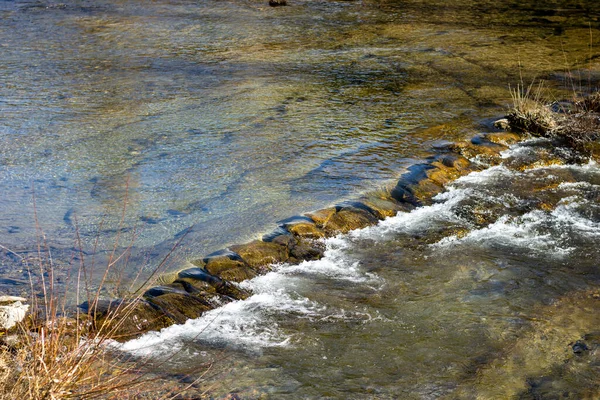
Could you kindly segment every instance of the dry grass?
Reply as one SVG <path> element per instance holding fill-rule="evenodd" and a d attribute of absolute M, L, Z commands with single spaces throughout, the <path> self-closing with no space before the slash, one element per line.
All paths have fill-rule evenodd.
<path fill-rule="evenodd" d="M 600 92 L 596 91 L 583 98 L 576 99 L 571 102 L 572 107 L 555 112 L 543 101 L 543 84 L 541 83 L 534 89 L 533 83 L 526 89 L 519 85 L 516 90 L 511 90 L 513 101 L 513 106 L 506 116 L 512 131 L 530 134 L 534 136 L 545 137 L 555 140 L 575 150 L 579 153 L 575 160 L 582 161 L 592 156 L 597 156 L 600 151 Z"/>
<path fill-rule="evenodd" d="M 513 131 L 522 132 L 530 133 L 534 135 L 545 136 L 554 130 L 558 125 L 555 114 L 548 105 L 543 104 L 542 100 L 543 86 L 543 81 L 535 89 L 533 84 L 529 85 L 526 89 L 521 85 L 517 85 L 516 89 L 511 89 L 511 95 L 513 102 L 513 107 L 506 116 Z"/>

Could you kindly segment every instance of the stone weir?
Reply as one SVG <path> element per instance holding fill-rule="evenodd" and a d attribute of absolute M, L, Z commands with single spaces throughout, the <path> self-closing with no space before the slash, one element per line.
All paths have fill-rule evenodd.
<path fill-rule="evenodd" d="M 393 189 L 369 193 L 356 200 L 281 221 L 276 229 L 262 238 L 245 244 L 235 245 L 202 258 L 188 262 L 181 270 L 160 276 L 156 281 L 157 285 L 145 291 L 141 297 L 130 300 L 101 301 L 93 305 L 93 313 L 97 326 L 101 326 L 117 340 L 129 340 L 147 331 L 156 330 L 200 316 L 205 312 L 229 302 L 246 298 L 252 294 L 236 284 L 268 272 L 277 263 L 297 263 L 322 258 L 326 246 L 321 239 L 376 224 L 381 220 L 432 202 L 434 196 L 444 190 L 445 185 L 464 175 L 500 163 L 501 157 L 500 152 L 522 139 L 518 134 L 504 132 L 494 132 L 476 136 L 470 141 L 448 144 L 436 148 L 437 154 L 409 168 L 401 177 Z M 79 306 L 86 312 L 92 307 L 85 303 Z"/>

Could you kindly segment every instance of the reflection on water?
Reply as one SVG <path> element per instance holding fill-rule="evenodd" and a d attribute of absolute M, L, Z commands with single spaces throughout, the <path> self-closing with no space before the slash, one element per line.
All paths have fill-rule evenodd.
<path fill-rule="evenodd" d="M 193 225 L 185 244 L 189 252 L 199 255 L 268 230 L 277 219 L 326 205 L 389 181 L 410 163 L 426 154 L 432 142 L 465 137 L 473 128 L 472 119 L 501 113 L 508 97 L 507 84 L 517 82 L 519 74 L 542 77 L 563 67 L 565 58 L 574 69 L 588 66 L 589 21 L 597 20 L 596 4 L 564 6 L 557 11 L 527 2 L 455 2 L 450 7 L 444 2 L 296 2 L 289 7 L 273 9 L 257 2 L 141 2 L 99 1 L 69 2 L 19 1 L 0 4 L 2 56 L 0 63 L 2 117 L 0 121 L 2 243 L 19 251 L 34 245 L 32 193 L 36 198 L 42 226 L 55 247 L 72 247 L 75 215 L 85 242 L 91 243 L 100 230 L 101 247 L 110 244 L 127 195 L 126 228 L 137 229 L 136 246 L 157 246 Z M 448 129 L 422 131 L 441 122 L 450 124 Z"/>

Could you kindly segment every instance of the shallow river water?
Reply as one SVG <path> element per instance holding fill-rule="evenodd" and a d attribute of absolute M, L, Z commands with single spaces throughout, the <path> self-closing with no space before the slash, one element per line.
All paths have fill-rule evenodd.
<path fill-rule="evenodd" d="M 16 267 L 34 251 L 38 239 L 34 211 L 56 265 L 71 264 L 77 232 L 85 253 L 102 253 L 115 242 L 135 247 L 126 272 L 133 274 L 145 263 L 150 269 L 189 228 L 173 263 L 259 237 L 281 219 L 320 208 L 392 183 L 406 168 L 431 154 L 440 143 L 468 139 L 483 130 L 510 105 L 509 86 L 544 78 L 550 97 L 560 100 L 597 86 L 600 6 L 596 1 L 378 1 L 288 1 L 289 7 L 272 8 L 262 1 L 99 1 L 2 1 L 0 5 L 0 290 L 16 294 L 27 291 L 25 271 Z M 521 160 L 556 150 L 546 142 L 532 141 L 507 150 L 503 163 L 461 178 L 426 207 L 385 220 L 377 226 L 327 240 L 327 257 L 318 261 L 278 266 L 273 272 L 244 283 L 256 293 L 250 298 L 207 313 L 204 317 L 122 345 L 128 353 L 160 357 L 179 349 L 163 372 L 177 376 L 184 367 L 217 359 L 217 386 L 205 387 L 217 398 L 236 391 L 243 398 L 418 398 L 597 398 L 599 377 L 598 242 L 600 235 L 600 168 L 594 162 L 577 166 L 533 164 L 520 169 Z"/>
<path fill-rule="evenodd" d="M 276 267 L 274 271 L 242 284 L 256 293 L 247 300 L 231 303 L 204 316 L 125 343 L 121 348 L 136 356 L 169 357 L 173 372 L 229 355 L 215 367 L 220 370 L 216 395 L 236 392 L 243 398 L 368 398 L 387 399 L 480 398 L 484 399 L 527 398 L 596 398 L 600 393 L 600 312 L 600 278 L 598 241 L 600 237 L 600 167 L 595 163 L 576 166 L 554 165 L 522 169 L 514 166 L 549 145 L 532 140 L 504 152 L 504 163 L 459 179 L 435 199 L 435 203 L 388 219 L 375 226 L 327 240 L 327 254 L 322 260 Z M 587 350 L 579 352 L 578 340 Z"/>

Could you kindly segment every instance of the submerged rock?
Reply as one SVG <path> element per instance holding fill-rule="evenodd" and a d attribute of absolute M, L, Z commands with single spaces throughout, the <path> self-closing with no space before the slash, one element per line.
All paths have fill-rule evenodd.
<path fill-rule="evenodd" d="M 500 152 L 507 149 L 509 147 L 507 146 L 490 142 L 475 143 L 469 142 L 459 142 L 449 146 L 449 150 L 469 159 L 477 159 L 491 165 L 497 165 L 501 159 Z"/>

